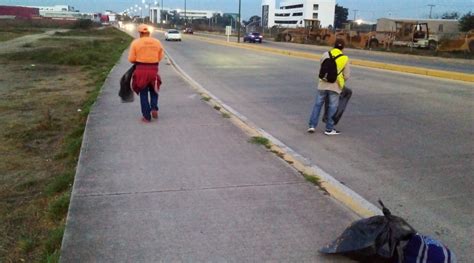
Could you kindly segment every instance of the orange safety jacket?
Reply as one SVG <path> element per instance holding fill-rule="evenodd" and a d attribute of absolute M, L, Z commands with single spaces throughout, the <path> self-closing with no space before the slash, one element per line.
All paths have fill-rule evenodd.
<path fill-rule="evenodd" d="M 132 63 L 137 63 L 135 62 L 144 63 L 149 63 L 153 64 L 158 63 L 163 59 L 164 55 L 163 48 L 159 40 L 151 37 L 140 37 L 139 39 L 135 39 L 132 43 L 130 48 L 128 60 Z"/>
<path fill-rule="evenodd" d="M 158 64 L 162 59 L 164 55 L 163 48 L 159 40 L 146 36 L 133 41 L 131 45 L 128 60 L 137 66 L 133 75 L 132 88 L 137 94 L 147 87 L 152 87 L 157 93 L 159 90 L 162 82 L 158 72 Z"/>

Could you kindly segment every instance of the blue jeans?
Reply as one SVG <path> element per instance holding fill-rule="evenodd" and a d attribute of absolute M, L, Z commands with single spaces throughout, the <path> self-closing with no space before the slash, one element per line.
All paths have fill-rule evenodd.
<path fill-rule="evenodd" d="M 151 111 L 153 110 L 157 110 L 158 112 L 158 100 L 159 94 L 154 91 L 153 87 L 148 87 L 139 92 L 140 93 L 141 111 L 144 118 L 148 120 L 151 120 Z M 149 101 L 148 92 L 150 95 L 150 99 Z"/>
<path fill-rule="evenodd" d="M 326 131 L 330 131 L 334 129 L 334 121 L 332 117 L 336 112 L 338 107 L 339 101 L 339 94 L 333 91 L 325 90 L 318 90 L 318 92 L 309 122 L 309 127 L 315 127 L 317 126 L 321 110 L 327 96 L 329 97 L 328 118 L 326 125 Z"/>

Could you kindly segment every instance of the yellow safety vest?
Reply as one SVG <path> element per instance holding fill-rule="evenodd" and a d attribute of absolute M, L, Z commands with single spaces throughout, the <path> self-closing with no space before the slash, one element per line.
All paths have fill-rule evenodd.
<path fill-rule="evenodd" d="M 345 86 L 345 80 L 343 75 L 342 72 L 344 69 L 348 61 L 348 57 L 345 55 L 344 55 L 336 59 L 337 71 L 339 73 L 340 73 L 337 77 L 337 82 L 340 88 L 343 89 Z M 344 53 L 340 50 L 341 49 L 335 48 L 330 51 L 330 56 L 331 54 L 332 58 Z"/>

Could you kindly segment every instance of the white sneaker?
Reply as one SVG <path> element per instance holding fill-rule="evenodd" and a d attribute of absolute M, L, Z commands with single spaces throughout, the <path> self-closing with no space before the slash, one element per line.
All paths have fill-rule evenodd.
<path fill-rule="evenodd" d="M 307 132 L 310 133 L 314 133 L 315 132 L 315 128 L 313 127 L 309 127 L 311 128 L 308 128 Z"/>
<path fill-rule="evenodd" d="M 340 133 L 340 132 L 334 129 L 330 131 L 326 131 L 323 133 L 330 136 L 331 135 L 339 135 Z"/>

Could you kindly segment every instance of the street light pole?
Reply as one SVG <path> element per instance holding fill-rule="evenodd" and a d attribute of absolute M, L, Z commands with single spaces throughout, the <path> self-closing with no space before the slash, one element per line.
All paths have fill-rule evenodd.
<path fill-rule="evenodd" d="M 240 39 L 241 27 L 241 0 L 239 0 L 239 12 L 237 22 L 237 29 L 238 33 L 237 31 L 238 36 L 236 37 L 238 37 L 237 42 L 240 43 Z"/>
<path fill-rule="evenodd" d="M 430 11 L 429 16 L 430 20 L 432 17 L 432 10 L 435 5 L 431 4 L 427 5 L 430 7 Z"/>
<path fill-rule="evenodd" d="M 356 19 L 357 12 L 360 11 L 356 9 L 352 10 L 354 11 L 354 17 L 353 21 L 357 20 Z"/>
<path fill-rule="evenodd" d="M 184 8 L 185 22 L 184 23 L 186 27 L 187 21 L 187 15 L 186 4 L 186 0 L 184 0 Z"/>

